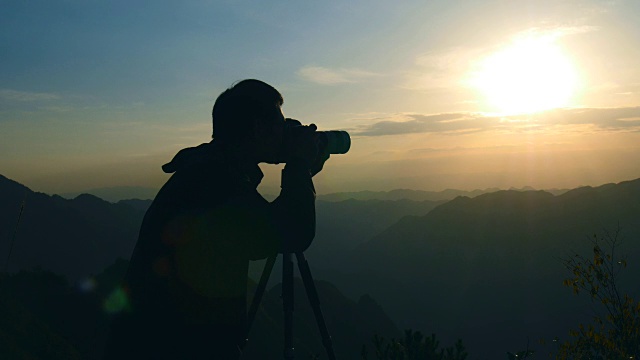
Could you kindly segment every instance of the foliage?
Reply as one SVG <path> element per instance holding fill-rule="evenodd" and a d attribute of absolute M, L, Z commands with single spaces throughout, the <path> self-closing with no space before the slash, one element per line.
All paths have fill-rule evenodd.
<path fill-rule="evenodd" d="M 535 351 L 530 349 L 529 346 L 529 341 L 527 341 L 527 345 L 526 350 L 516 352 L 516 353 L 507 352 L 507 359 L 510 360 L 515 360 L 528 359 L 534 355 Z"/>
<path fill-rule="evenodd" d="M 27 307 L 16 292 L 16 287 L 12 283 L 16 276 L 0 272 L 0 359 L 25 359 L 78 360 L 82 358 L 81 354 L 70 339 L 57 332 L 49 323 L 38 314 L 38 309 L 31 309 Z M 47 299 L 47 295 L 40 294 L 43 299 Z"/>
<path fill-rule="evenodd" d="M 468 354 L 465 349 L 461 340 L 457 341 L 454 346 L 443 349 L 440 348 L 440 343 L 433 334 L 429 337 L 424 336 L 418 331 L 414 332 L 410 329 L 405 331 L 404 338 L 397 340 L 393 338 L 388 342 L 382 337 L 375 335 L 373 341 L 375 349 L 375 355 L 378 360 L 463 360 L 467 358 Z M 362 359 L 367 360 L 368 358 L 366 347 L 362 347 Z"/>
<path fill-rule="evenodd" d="M 572 339 L 561 345 L 559 349 L 558 359 L 637 359 L 640 354 L 640 303 L 619 288 L 619 273 L 626 268 L 627 262 L 624 256 L 618 257 L 617 251 L 621 243 L 620 228 L 613 233 L 606 232 L 600 238 L 593 236 L 593 258 L 586 258 L 578 254 L 562 259 L 564 266 L 572 272 L 572 277 L 564 280 L 564 285 L 570 287 L 575 294 L 585 293 L 589 295 L 592 301 L 601 309 L 603 314 L 596 314 L 591 324 L 580 324 L 578 329 L 570 332 Z"/>
<path fill-rule="evenodd" d="M 524 351 L 520 351 L 515 353 L 507 352 L 507 356 L 508 360 L 514 360 L 527 359 L 534 354 L 534 351 L 530 350 L 526 350 Z"/>

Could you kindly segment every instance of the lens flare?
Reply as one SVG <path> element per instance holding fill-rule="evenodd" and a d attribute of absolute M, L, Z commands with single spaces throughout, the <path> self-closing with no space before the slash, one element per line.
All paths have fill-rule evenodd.
<path fill-rule="evenodd" d="M 125 311 L 130 311 L 131 309 L 128 295 L 126 291 L 123 287 L 118 287 L 114 289 L 104 301 L 103 304 L 103 310 L 110 314 L 116 314 Z"/>
<path fill-rule="evenodd" d="M 88 293 L 92 292 L 96 289 L 97 285 L 96 281 L 93 277 L 89 277 L 78 282 L 78 288 L 81 292 Z"/>

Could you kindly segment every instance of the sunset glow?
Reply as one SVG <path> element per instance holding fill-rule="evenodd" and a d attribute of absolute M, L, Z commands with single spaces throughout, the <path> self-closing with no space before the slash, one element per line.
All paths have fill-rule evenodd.
<path fill-rule="evenodd" d="M 497 111 L 504 114 L 519 114 L 536 112 L 570 105 L 571 98 L 576 89 L 577 77 L 574 66 L 560 48 L 552 39 L 541 37 L 518 40 L 509 46 L 494 53 L 481 60 L 479 70 L 472 79 L 472 83 L 482 94 L 491 111 Z"/>
<path fill-rule="evenodd" d="M 55 1 L 11 1 L 3 3 L 0 22 L 0 174 L 42 192 L 72 197 L 83 192 L 113 191 L 123 198 L 152 196 L 170 177 L 160 168 L 182 149 L 211 141 L 211 110 L 217 95 L 241 79 L 256 78 L 271 84 L 284 95 L 284 116 L 316 124 L 319 130 L 346 130 L 353 136 L 349 154 L 333 156 L 313 182 L 318 194 L 347 191 L 409 189 L 439 190 L 450 188 L 570 188 L 640 178 L 640 77 L 638 41 L 640 2 L 631 0 L 607 2 L 596 0 L 516 2 L 506 0 L 453 2 L 444 0 L 388 2 L 238 2 L 216 1 L 157 2 Z M 262 193 L 277 194 L 281 189 L 281 165 L 263 165 Z"/>
<path fill-rule="evenodd" d="M 220 359 L 235 360 L 405 358 L 438 353 L 449 359 L 500 359 L 545 358 L 640 359 L 640 265 L 631 261 L 640 255 L 640 0 L 588 0 L 218 1 L 0 0 L 0 359 Z M 628 268 L 617 260 L 630 258 Z"/>

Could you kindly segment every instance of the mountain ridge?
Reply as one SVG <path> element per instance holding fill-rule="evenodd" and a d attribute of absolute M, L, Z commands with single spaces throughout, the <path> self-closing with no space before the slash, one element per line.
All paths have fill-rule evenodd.
<path fill-rule="evenodd" d="M 129 257 L 133 249 L 144 213 L 124 203 L 113 204 L 92 195 L 84 194 L 71 200 L 32 191 L 25 186 L 3 176 L 0 180 L 0 198 L 4 201 L 0 202 L 0 239 L 11 239 L 12 244 L 4 243 L 0 249 L 0 257 L 9 261 L 8 265 L 9 271 L 31 268 L 37 266 L 62 274 L 71 279 L 78 279 L 101 271 L 119 257 Z M 18 224 L 18 216 L 24 203 L 24 208 Z M 8 254 L 10 246 L 14 246 L 9 259 Z"/>
<path fill-rule="evenodd" d="M 451 342 L 456 336 L 464 338 L 470 353 L 495 359 L 502 342 L 517 343 L 517 337 L 567 336 L 567 325 L 589 320 L 576 312 L 571 290 L 562 287 L 562 280 L 568 275 L 559 258 L 576 251 L 589 256 L 592 237 L 607 229 L 614 233 L 619 225 L 625 238 L 623 251 L 631 258 L 640 255 L 640 179 L 596 187 L 582 187 L 558 196 L 542 191 L 500 191 L 471 198 L 459 197 L 436 207 L 425 215 L 405 217 L 358 247 L 350 256 L 354 262 L 343 264 L 343 273 L 325 273 L 326 278 L 347 291 L 352 297 L 368 288 L 373 295 L 402 328 L 427 328 Z M 640 277 L 640 265 L 627 268 L 627 275 L 621 285 L 640 296 L 640 286 L 631 280 Z"/>

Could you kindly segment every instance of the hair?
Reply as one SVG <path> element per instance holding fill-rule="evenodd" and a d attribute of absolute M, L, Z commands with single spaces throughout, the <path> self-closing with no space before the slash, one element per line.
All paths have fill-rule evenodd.
<path fill-rule="evenodd" d="M 216 139 L 225 141 L 229 140 L 234 141 L 240 140 L 247 136 L 250 132 L 247 130 L 253 128 L 257 121 L 273 121 L 277 114 L 278 108 L 282 106 L 284 101 L 282 96 L 275 88 L 268 84 L 259 80 L 251 79 L 247 79 L 236 83 L 219 95 L 214 104 L 212 111 L 212 122 L 213 128 L 212 137 Z"/>

